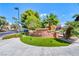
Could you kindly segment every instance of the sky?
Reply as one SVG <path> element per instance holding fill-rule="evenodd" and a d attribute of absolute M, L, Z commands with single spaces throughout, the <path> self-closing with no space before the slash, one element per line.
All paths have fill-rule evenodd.
<path fill-rule="evenodd" d="M 46 15 L 47 14 L 52 13 L 56 14 L 61 23 L 61 25 L 65 25 L 63 24 L 68 21 L 72 21 L 75 19 L 71 18 L 74 16 L 72 15 L 79 14 L 79 4 L 77 3 L 0 3 L 0 16 L 5 16 L 6 17 L 8 22 L 10 23 L 14 23 L 15 21 L 11 18 L 14 17 L 18 17 L 18 15 L 17 10 L 13 9 L 16 7 L 19 7 L 20 11 L 20 15 L 21 14 L 26 10 L 31 9 L 35 11 L 39 12 L 40 16 L 42 17 Z"/>

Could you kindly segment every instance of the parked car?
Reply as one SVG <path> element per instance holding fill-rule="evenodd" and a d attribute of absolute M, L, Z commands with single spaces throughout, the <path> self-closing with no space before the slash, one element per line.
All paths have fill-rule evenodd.
<path fill-rule="evenodd" d="M 23 28 L 21 32 L 23 34 L 28 34 L 29 32 L 29 30 L 25 28 Z"/>

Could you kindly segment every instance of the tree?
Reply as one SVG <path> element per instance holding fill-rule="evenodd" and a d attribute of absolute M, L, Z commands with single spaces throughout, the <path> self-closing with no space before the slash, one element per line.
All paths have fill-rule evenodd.
<path fill-rule="evenodd" d="M 15 24 L 11 24 L 11 29 L 15 30 L 16 32 L 18 28 L 18 25 L 14 23 Z"/>
<path fill-rule="evenodd" d="M 72 17 L 75 18 L 75 21 L 79 21 L 79 14 L 76 14 Z"/>
<path fill-rule="evenodd" d="M 68 21 L 65 25 L 67 28 L 65 28 L 67 32 L 68 27 L 69 26 L 73 27 L 72 28 L 71 33 L 71 36 L 70 35 L 70 34 L 64 34 L 67 36 L 71 37 L 72 36 L 74 36 L 79 37 L 79 22 L 73 21 L 69 22 Z"/>
<path fill-rule="evenodd" d="M 8 24 L 7 20 L 6 22 L 6 17 L 2 16 L 0 16 L 0 28 L 2 29 L 3 26 Z"/>
<path fill-rule="evenodd" d="M 41 27 L 41 23 L 40 18 L 38 12 L 31 10 L 26 10 L 23 14 L 22 12 L 21 18 L 21 22 L 26 25 L 23 25 L 23 27 L 30 29 L 35 29 Z"/>
<path fill-rule="evenodd" d="M 41 22 L 42 26 L 42 28 L 45 28 L 48 23 L 49 22 L 45 19 L 44 18 Z"/>
<path fill-rule="evenodd" d="M 3 16 L 0 16 L 0 26 L 4 24 L 5 23 L 5 19 L 7 19 Z"/>
<path fill-rule="evenodd" d="M 43 21 L 45 22 L 43 23 L 48 24 L 49 30 L 51 30 L 51 25 L 58 25 L 59 21 L 56 15 L 52 13 L 48 14 L 50 15 L 46 15 L 46 20 Z"/>
<path fill-rule="evenodd" d="M 75 20 L 70 22 L 69 21 L 65 23 L 65 24 L 67 28 L 66 29 L 65 38 L 67 39 L 71 37 L 72 36 L 77 36 L 78 38 L 79 34 L 79 14 L 76 14 L 72 17 L 76 19 Z M 70 26 L 72 27 L 69 27 Z"/>

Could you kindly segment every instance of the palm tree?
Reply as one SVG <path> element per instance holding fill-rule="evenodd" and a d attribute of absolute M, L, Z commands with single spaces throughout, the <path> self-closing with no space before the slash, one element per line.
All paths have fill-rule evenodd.
<path fill-rule="evenodd" d="M 4 24 L 5 23 L 5 19 L 7 19 L 3 16 L 0 16 L 0 25 Z"/>
<path fill-rule="evenodd" d="M 59 19 L 58 21 L 57 16 L 51 13 L 50 14 L 46 16 L 48 23 L 48 27 L 50 31 L 51 29 L 51 25 L 57 25 L 59 23 Z"/>
<path fill-rule="evenodd" d="M 6 17 L 2 16 L 0 16 L 0 19 L 6 19 Z"/>
<path fill-rule="evenodd" d="M 79 21 L 79 14 L 76 14 L 72 17 L 75 18 L 75 21 Z"/>
<path fill-rule="evenodd" d="M 6 18 L 7 17 L 1 16 L 0 17 L 0 28 L 2 29 L 3 26 L 7 23 Z"/>

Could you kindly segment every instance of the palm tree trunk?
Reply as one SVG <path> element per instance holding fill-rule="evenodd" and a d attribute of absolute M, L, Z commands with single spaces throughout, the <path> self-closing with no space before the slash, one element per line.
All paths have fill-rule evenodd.
<path fill-rule="evenodd" d="M 48 27 L 50 31 L 51 29 L 51 24 L 49 22 L 49 27 Z"/>

